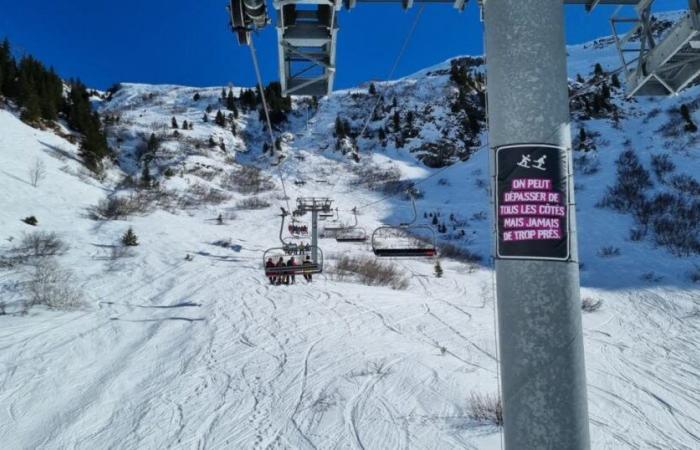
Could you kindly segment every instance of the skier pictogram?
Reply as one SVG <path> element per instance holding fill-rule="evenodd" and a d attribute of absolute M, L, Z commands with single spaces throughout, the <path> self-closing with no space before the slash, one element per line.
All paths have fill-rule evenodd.
<path fill-rule="evenodd" d="M 547 156 L 543 154 L 543 156 L 536 160 L 532 166 L 531 167 L 542 171 L 546 171 L 545 164 Z"/>
<path fill-rule="evenodd" d="M 531 168 L 530 165 L 531 161 L 532 161 L 530 156 L 529 154 L 527 155 L 522 155 L 522 159 L 521 160 L 517 165 L 524 168 Z"/>

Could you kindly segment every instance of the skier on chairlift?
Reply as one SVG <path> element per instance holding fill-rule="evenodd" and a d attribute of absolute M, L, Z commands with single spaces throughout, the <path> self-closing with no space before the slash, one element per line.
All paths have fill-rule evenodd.
<path fill-rule="evenodd" d="M 283 283 L 286 283 L 286 276 L 285 272 L 281 271 L 278 275 L 276 281 L 276 285 L 279 285 Z M 281 268 L 285 267 L 285 265 L 283 257 L 280 257 L 276 265 L 276 268 Z"/>
<path fill-rule="evenodd" d="M 311 260 L 310 256 L 307 255 L 302 265 L 304 268 L 304 278 L 307 282 L 311 282 L 312 280 L 312 274 L 310 268 L 313 264 Z"/>
<path fill-rule="evenodd" d="M 266 263 L 266 269 L 273 268 L 275 267 L 275 264 L 272 258 L 268 258 L 267 262 Z M 276 280 L 277 277 L 273 274 L 268 272 L 268 278 L 270 282 L 270 284 L 275 284 Z"/>
<path fill-rule="evenodd" d="M 288 273 L 287 277 L 286 284 L 295 284 L 295 271 L 294 266 L 298 266 L 294 257 L 291 257 L 289 261 L 287 263 L 287 267 L 291 268 L 292 269 L 287 272 Z"/>

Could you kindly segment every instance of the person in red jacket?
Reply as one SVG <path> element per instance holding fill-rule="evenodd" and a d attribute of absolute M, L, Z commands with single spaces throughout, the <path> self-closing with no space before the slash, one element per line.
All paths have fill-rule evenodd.
<path fill-rule="evenodd" d="M 265 271 L 268 273 L 266 273 L 270 282 L 270 284 L 275 284 L 277 278 L 274 273 Z M 266 269 L 273 268 L 275 267 L 275 263 L 273 262 L 272 258 L 268 258 L 268 259 L 265 265 Z"/>

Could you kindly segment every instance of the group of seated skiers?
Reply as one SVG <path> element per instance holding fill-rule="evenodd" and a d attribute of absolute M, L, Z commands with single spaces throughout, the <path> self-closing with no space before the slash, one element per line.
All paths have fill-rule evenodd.
<path fill-rule="evenodd" d="M 303 235 L 308 234 L 308 226 L 306 225 L 296 225 L 290 224 L 288 227 L 289 232 L 294 235 L 305 234 Z"/>
<path fill-rule="evenodd" d="M 268 272 L 266 273 L 271 284 L 276 285 L 287 284 L 295 284 L 295 275 L 300 271 L 299 266 L 301 266 L 301 270 L 304 278 L 307 282 L 312 282 L 312 277 L 313 263 L 310 256 L 307 255 L 303 261 L 292 256 L 289 260 L 285 262 L 283 257 L 280 256 L 276 264 L 273 258 L 268 258 L 265 265 L 266 269 L 273 268 L 282 268 L 287 267 L 291 270 Z"/>
<path fill-rule="evenodd" d="M 285 246 L 285 250 L 288 254 L 295 255 L 303 255 L 310 252 L 313 247 L 309 244 L 305 244 L 301 241 L 298 245 L 292 244 L 288 244 Z"/>

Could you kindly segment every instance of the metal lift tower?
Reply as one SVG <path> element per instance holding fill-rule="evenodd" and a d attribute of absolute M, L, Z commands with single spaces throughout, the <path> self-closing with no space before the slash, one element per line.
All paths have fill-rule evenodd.
<path fill-rule="evenodd" d="M 312 214 L 312 225 L 311 229 L 312 235 L 312 240 L 311 244 L 312 248 L 312 261 L 314 265 L 318 264 L 318 214 L 323 213 L 328 214 L 332 213 L 332 200 L 326 198 L 305 197 L 301 198 L 297 198 L 297 205 L 295 211 L 292 213 L 296 216 L 302 216 L 309 212 Z"/>
<path fill-rule="evenodd" d="M 584 450 L 590 448 L 579 286 L 579 276 L 564 23 L 564 4 L 580 4 L 591 10 L 600 5 L 635 6 L 638 15 L 625 35 L 616 32 L 625 19 L 613 18 L 618 49 L 623 57 L 629 95 L 663 95 L 676 93 L 695 81 L 700 71 L 700 10 L 697 0 L 689 0 L 689 13 L 657 43 L 649 16 L 652 0 L 481 0 L 485 29 L 491 172 L 495 216 L 493 233 L 496 275 L 505 444 L 507 449 Z M 405 9 L 416 3 L 451 3 L 461 11 L 467 0 L 274 0 L 279 41 L 280 79 L 285 94 L 320 95 L 331 93 L 335 71 L 335 48 L 338 30 L 337 12 L 343 7 L 350 9 L 361 3 L 401 3 Z M 232 23 L 241 43 L 247 43 L 251 32 L 270 21 L 259 13 L 265 6 L 265 0 L 231 0 Z M 546 200 L 540 204 L 514 200 L 524 190 Z M 515 224 L 534 216 L 540 225 L 524 230 Z M 303 200 L 300 209 L 314 211 L 316 199 Z M 294 65 L 307 62 L 307 67 L 295 72 Z M 627 53 L 635 53 L 635 59 L 626 59 Z"/>

